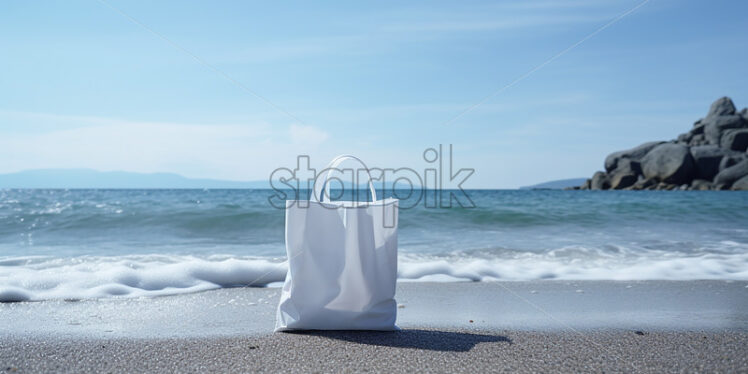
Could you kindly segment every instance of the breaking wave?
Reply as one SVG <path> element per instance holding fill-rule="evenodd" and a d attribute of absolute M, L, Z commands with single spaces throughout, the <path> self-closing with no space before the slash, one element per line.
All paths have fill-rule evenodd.
<path fill-rule="evenodd" d="M 132 256 L 89 256 L 58 258 L 37 256 L 0 258 L 0 302 L 60 299 L 73 300 L 95 298 L 160 296 L 203 291 L 217 288 L 273 285 L 284 280 L 287 268 L 283 258 L 269 258 L 225 256 L 136 255 Z M 398 276 L 401 281 L 474 281 L 573 280 L 684 280 L 709 279 L 748 280 L 748 250 L 738 243 L 725 242 L 720 250 L 698 253 L 677 253 L 662 251 L 653 251 L 647 255 L 629 253 L 628 249 L 607 250 L 579 247 L 566 247 L 542 253 L 503 250 L 498 253 L 454 253 L 443 255 L 404 254 L 400 255 Z"/>

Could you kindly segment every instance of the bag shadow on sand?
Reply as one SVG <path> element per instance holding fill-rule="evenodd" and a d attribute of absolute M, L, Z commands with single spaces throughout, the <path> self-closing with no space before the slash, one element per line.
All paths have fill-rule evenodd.
<path fill-rule="evenodd" d="M 413 329 L 405 329 L 398 331 L 343 331 L 299 330 L 285 332 L 290 334 L 316 336 L 361 344 L 392 347 L 439 351 L 464 352 L 470 351 L 477 343 L 490 342 L 501 342 L 512 344 L 512 340 L 505 336 L 499 335 L 448 331 Z"/>

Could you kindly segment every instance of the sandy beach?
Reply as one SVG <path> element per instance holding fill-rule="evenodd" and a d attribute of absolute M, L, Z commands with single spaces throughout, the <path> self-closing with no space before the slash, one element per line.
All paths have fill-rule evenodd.
<path fill-rule="evenodd" d="M 0 363 L 7 372 L 132 372 L 155 371 L 187 372 L 208 371 L 233 372 L 472 372 L 476 371 L 499 372 L 745 372 L 748 368 L 745 347 L 748 342 L 748 282 L 704 281 L 671 282 L 659 281 L 589 281 L 581 282 L 539 281 L 527 282 L 445 283 L 399 283 L 398 292 L 400 332 L 330 332 L 272 333 L 278 288 L 238 288 L 154 298 L 8 303 L 0 305 Z"/>
<path fill-rule="evenodd" d="M 3 339 L 0 357 L 7 372 L 347 372 L 646 372 L 656 373 L 679 372 L 746 372 L 748 365 L 745 350 L 748 334 L 735 332 L 648 332 L 642 335 L 626 331 L 553 332 L 407 329 L 394 333 L 368 332 L 323 332 L 246 337 L 159 339 L 74 339 L 64 338 L 44 340 L 26 339 Z"/>

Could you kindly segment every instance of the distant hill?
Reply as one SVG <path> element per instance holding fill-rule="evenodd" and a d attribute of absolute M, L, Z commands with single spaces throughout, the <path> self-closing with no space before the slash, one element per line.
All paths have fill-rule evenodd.
<path fill-rule="evenodd" d="M 0 189 L 5 188 L 82 188 L 105 189 L 109 188 L 136 189 L 170 188 L 181 189 L 201 189 L 205 188 L 218 189 L 267 189 L 271 188 L 269 181 L 231 181 L 225 180 L 188 178 L 174 173 L 142 173 L 118 171 L 100 171 L 89 169 L 37 169 L 5 174 L 0 174 Z M 339 182 L 331 185 L 333 189 L 341 188 Z M 375 186 L 378 190 L 382 189 L 382 184 L 375 182 Z M 397 184 L 398 188 L 404 188 L 408 186 L 401 183 Z M 277 182 L 276 187 L 285 188 L 283 184 Z M 352 183 L 343 183 L 346 188 L 350 187 Z M 362 185 L 358 188 L 368 188 L 368 185 Z M 391 182 L 386 185 L 392 186 Z"/>
<path fill-rule="evenodd" d="M 573 187 L 582 185 L 586 180 L 586 178 L 570 178 L 572 179 L 567 179 L 550 181 L 534 185 L 528 186 L 520 187 L 520 189 L 563 189 L 569 187 Z"/>
<path fill-rule="evenodd" d="M 0 174 L 0 188 L 256 188 L 270 188 L 267 181 L 231 181 L 208 179 L 194 179 L 171 173 L 141 173 L 118 171 L 98 171 L 90 169 L 38 169 L 6 174 Z"/>

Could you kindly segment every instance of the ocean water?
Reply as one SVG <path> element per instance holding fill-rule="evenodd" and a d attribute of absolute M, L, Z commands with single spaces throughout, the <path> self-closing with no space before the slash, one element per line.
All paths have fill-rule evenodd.
<path fill-rule="evenodd" d="M 484 190 L 468 192 L 475 208 L 429 208 L 406 198 L 400 206 L 416 205 L 399 211 L 399 278 L 403 281 L 476 281 L 553 279 L 566 280 L 640 280 L 651 279 L 682 280 L 705 279 L 748 280 L 748 193 L 724 191 L 559 191 Z M 284 211 L 273 207 L 267 199 L 275 192 L 268 190 L 0 190 L 0 301 L 154 296 L 198 291 L 224 287 L 276 285 L 285 278 Z"/>

